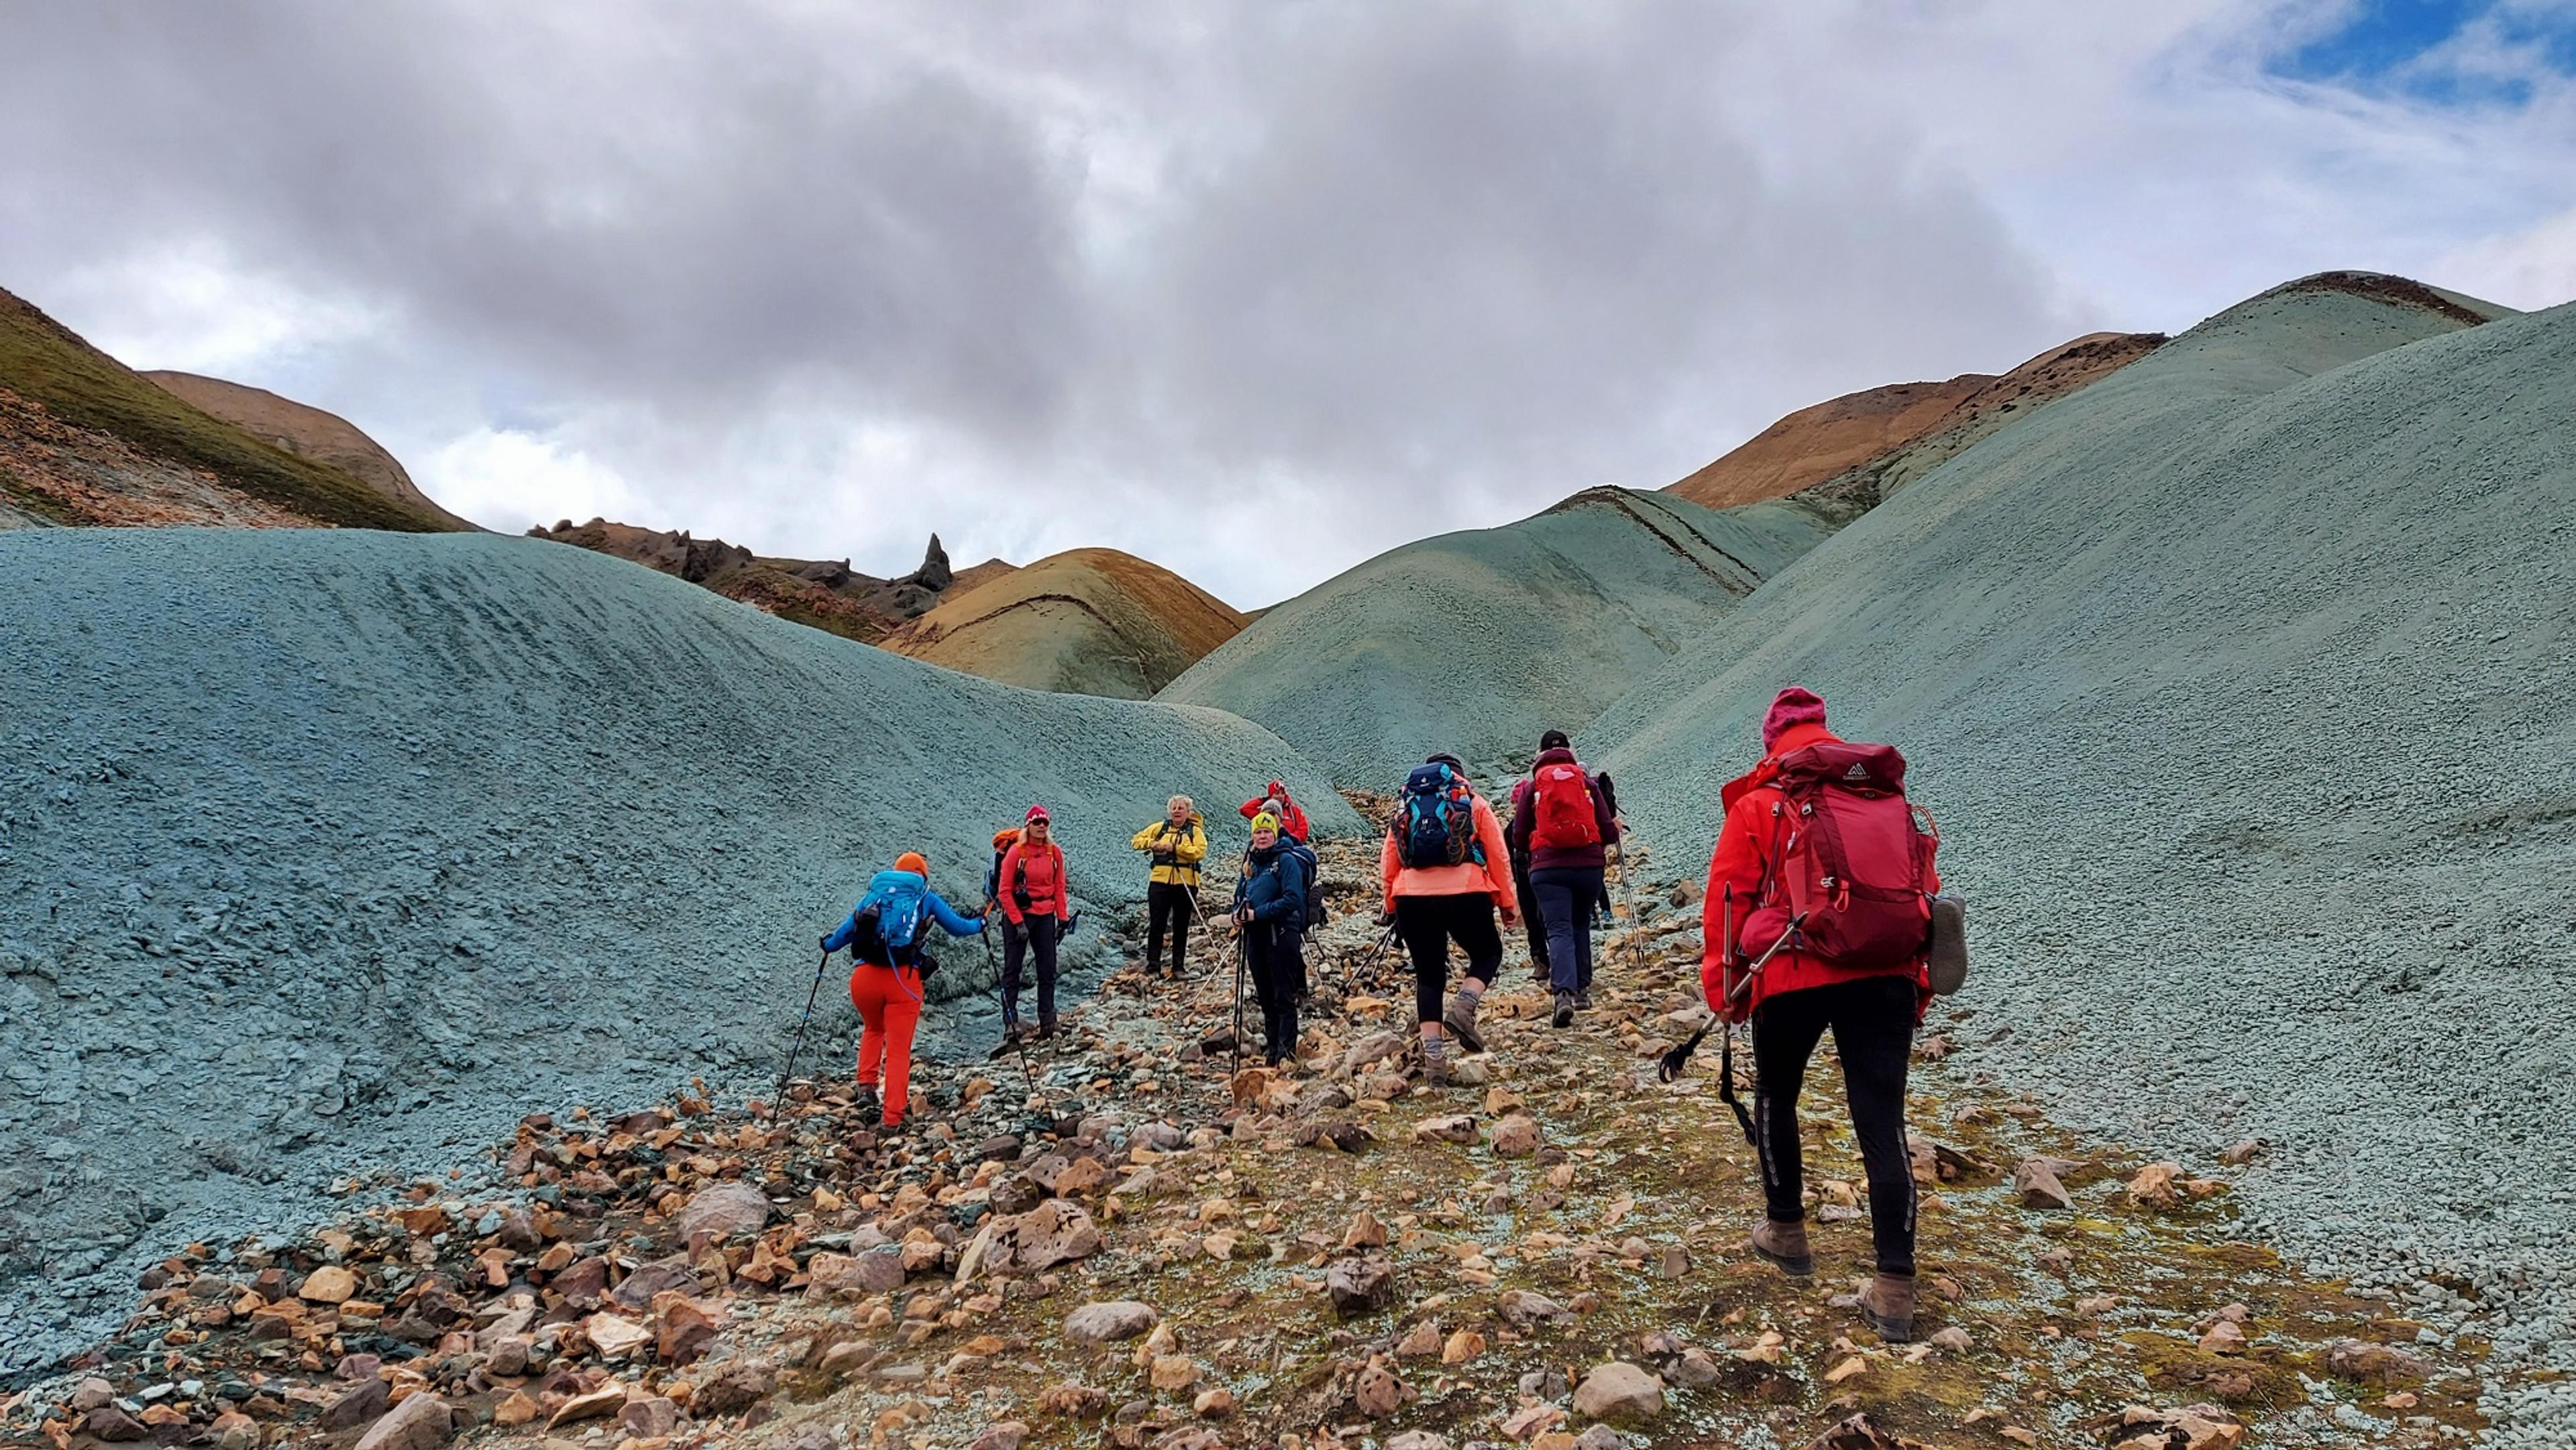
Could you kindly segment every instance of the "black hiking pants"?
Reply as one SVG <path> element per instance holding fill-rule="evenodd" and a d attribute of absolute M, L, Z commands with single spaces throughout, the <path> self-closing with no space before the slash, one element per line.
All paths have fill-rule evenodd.
<path fill-rule="evenodd" d="M 1467 956 L 1467 975 L 1490 987 L 1500 967 L 1503 948 L 1492 897 L 1482 892 L 1434 896 L 1400 896 L 1396 898 L 1396 926 L 1414 965 L 1419 1023 L 1429 1024 L 1441 1022 L 1447 985 L 1448 945 L 1453 939 Z"/>
<path fill-rule="evenodd" d="M 1005 1026 L 1016 1025 L 1020 1020 L 1020 998 L 1022 989 L 1024 958 L 1034 958 L 1040 1024 L 1051 1029 L 1056 1019 L 1057 945 L 1061 920 L 1053 915 L 1031 915 L 1018 925 L 1005 920 L 1003 992 Z"/>
<path fill-rule="evenodd" d="M 1149 929 L 1144 964 L 1148 972 L 1155 970 L 1168 926 L 1172 941 L 1171 968 L 1177 974 L 1186 967 L 1189 928 L 1194 916 L 1194 899 L 1188 886 L 1170 882 L 1150 882 L 1148 894 Z"/>
<path fill-rule="evenodd" d="M 1272 1065 L 1295 1057 L 1299 1031 L 1298 1003 L 1306 985 L 1300 931 L 1255 923 L 1244 928 L 1247 962 L 1262 1017 L 1266 1060 Z"/>
<path fill-rule="evenodd" d="M 1916 1023 L 1917 987 L 1911 976 L 1892 973 L 1795 991 L 1765 1000 L 1753 1016 L 1752 1037 L 1758 1075 L 1754 1113 L 1769 1218 L 1787 1223 L 1803 1219 L 1803 1170 L 1797 1107 L 1807 1063 L 1825 1031 L 1831 1029 L 1844 1075 L 1848 1105 L 1866 1171 L 1876 1266 L 1882 1273 L 1910 1275 L 1915 1271 L 1916 1189 L 1905 1137 L 1904 1100 L 1912 1035 Z"/>

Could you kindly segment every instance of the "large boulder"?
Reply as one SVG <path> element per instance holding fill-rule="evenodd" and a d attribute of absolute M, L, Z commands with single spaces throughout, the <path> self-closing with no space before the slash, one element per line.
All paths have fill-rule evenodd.
<path fill-rule="evenodd" d="M 1661 1379 L 1641 1367 L 1621 1361 L 1603 1363 L 1588 1374 L 1574 1392 L 1573 1407 L 1578 1413 L 1597 1420 L 1628 1422 L 1652 1420 L 1664 1411 L 1664 1399 Z"/>
<path fill-rule="evenodd" d="M 985 1262 L 990 1269 L 1032 1272 L 1097 1253 L 1102 1246 L 1102 1237 L 1088 1214 L 1077 1205 L 1062 1199 L 1049 1199 L 1028 1212 L 998 1221 Z"/>
<path fill-rule="evenodd" d="M 700 1190 L 688 1200 L 675 1218 L 675 1229 L 684 1243 L 702 1231 L 719 1240 L 757 1233 L 767 1222 L 772 1206 L 757 1189 L 742 1183 L 719 1183 Z"/>

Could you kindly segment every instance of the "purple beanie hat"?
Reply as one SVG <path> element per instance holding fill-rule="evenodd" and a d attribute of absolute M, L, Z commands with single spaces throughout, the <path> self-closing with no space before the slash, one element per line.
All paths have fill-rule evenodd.
<path fill-rule="evenodd" d="M 1792 727 L 1805 724 L 1824 724 L 1826 717 L 1825 704 L 1821 697 L 1802 686 L 1792 685 L 1780 691 L 1769 708 L 1762 727 L 1762 739 L 1766 751 L 1773 749 L 1780 736 Z"/>

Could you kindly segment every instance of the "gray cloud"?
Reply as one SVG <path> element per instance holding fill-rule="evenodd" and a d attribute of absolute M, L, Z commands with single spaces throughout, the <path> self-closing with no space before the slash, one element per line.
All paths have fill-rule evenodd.
<path fill-rule="evenodd" d="M 931 527 L 972 555 L 1110 542 L 1166 561 L 1242 603 L 1267 602 L 1408 536 L 1502 519 L 1598 481 L 1663 483 L 1792 407 L 1874 382 L 2004 366 L 2085 326 L 2172 324 L 2119 313 L 2050 235 L 2117 248 L 2118 169 L 2048 157 L 2072 136 L 2171 185 L 2206 138 L 2120 89 L 2226 8 L 2219 0 L 2148 20 L 2071 20 L 2053 6 L 1998 3 L 1951 20 L 1869 6 L 1154 5 L 1024 10 L 637 5 L 1 4 L 10 43 L 0 57 L 0 280 L 147 365 L 192 359 L 343 411 L 384 438 L 455 503 L 504 527 L 596 506 L 764 546 L 902 568 Z M 2296 217 L 2249 222 L 2266 244 L 2210 267 L 2222 287 L 2281 253 Z M 2065 124 L 2013 143 L 2017 77 L 2044 91 Z M 2302 114 L 2292 144 L 2316 153 L 2344 133 Z M 2151 225 L 2177 232 L 2206 218 L 2165 194 Z M 2532 205 L 2497 220 L 2502 232 L 2548 215 Z"/>

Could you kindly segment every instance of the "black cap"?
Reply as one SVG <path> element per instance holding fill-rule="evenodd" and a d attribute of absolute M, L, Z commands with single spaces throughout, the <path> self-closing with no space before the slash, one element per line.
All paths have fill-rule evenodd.
<path fill-rule="evenodd" d="M 1566 733 L 1560 730 L 1550 729 L 1541 735 L 1538 748 L 1542 751 L 1561 748 L 1570 748 L 1570 740 Z"/>

